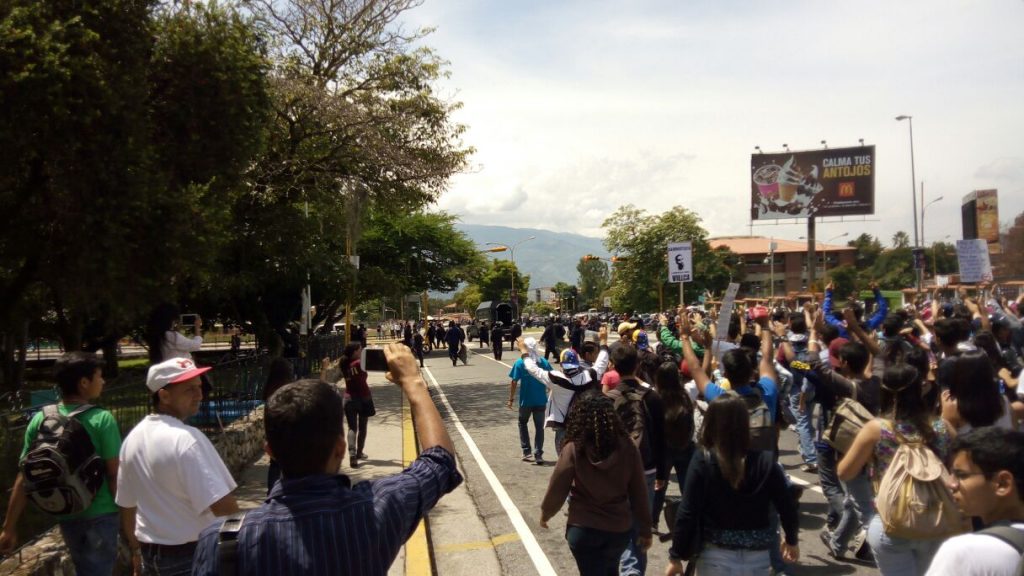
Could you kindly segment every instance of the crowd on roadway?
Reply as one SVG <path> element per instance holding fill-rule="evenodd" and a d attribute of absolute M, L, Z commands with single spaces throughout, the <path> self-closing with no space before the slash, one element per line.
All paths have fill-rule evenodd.
<path fill-rule="evenodd" d="M 778 463 L 780 431 L 796 433 L 804 472 L 816 474 L 828 504 L 827 523 L 818 536 L 833 559 L 877 566 L 882 575 L 1017 574 L 1024 551 L 1024 433 L 1018 431 L 1024 408 L 1017 386 L 1024 363 L 1024 294 L 1009 302 L 994 289 L 977 294 L 935 292 L 926 300 L 892 309 L 875 286 L 872 301 L 838 298 L 829 284 L 822 301 L 788 305 L 781 301 L 722 313 L 696 306 L 661 315 L 649 326 L 626 316 L 618 326 L 619 340 L 608 347 L 606 328 L 590 332 L 581 320 L 567 331 L 576 336 L 558 356 L 558 370 L 546 363 L 547 354 L 565 344 L 560 336 L 546 341 L 544 358 L 533 337 L 519 341 L 522 355 L 512 368 L 508 408 L 519 389 L 519 432 L 523 461 L 543 463 L 544 427 L 553 430 L 558 458 L 541 509 L 541 527 L 568 503 L 566 539 L 582 574 L 644 574 L 647 552 L 664 510 L 668 525 L 661 538 L 672 541 L 665 574 L 783 574 L 800 558 L 798 508 L 803 489 Z M 672 469 L 681 490 L 678 503 L 665 495 Z M 536 432 L 531 445 L 528 426 L 532 418 Z"/>

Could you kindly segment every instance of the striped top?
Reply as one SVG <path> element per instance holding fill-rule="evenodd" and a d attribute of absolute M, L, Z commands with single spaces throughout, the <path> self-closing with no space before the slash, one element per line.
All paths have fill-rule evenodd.
<path fill-rule="evenodd" d="M 462 482 L 453 455 L 441 447 L 432 447 L 422 453 L 407 469 L 396 475 L 352 485 L 345 475 L 317 475 L 294 479 L 284 478 L 275 485 L 263 505 L 248 512 L 238 536 L 238 573 L 249 576 L 297 574 L 310 575 L 385 575 L 401 548 L 424 516 L 439 500 Z M 217 522 L 203 531 L 194 557 L 193 575 L 214 576 L 218 574 L 217 555 L 219 530 L 222 522 Z"/>

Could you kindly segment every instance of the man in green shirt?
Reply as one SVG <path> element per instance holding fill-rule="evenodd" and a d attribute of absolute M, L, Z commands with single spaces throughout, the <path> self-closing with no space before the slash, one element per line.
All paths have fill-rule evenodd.
<path fill-rule="evenodd" d="M 98 407 L 94 407 L 77 416 L 95 447 L 97 455 L 106 462 L 106 478 L 87 509 L 77 514 L 57 517 L 64 540 L 79 575 L 112 574 L 116 560 L 119 523 L 118 508 L 114 500 L 121 442 L 120 431 L 111 413 Z M 62 356 L 55 365 L 56 378 L 61 391 L 62 401 L 58 406 L 60 413 L 66 416 L 81 405 L 93 403 L 101 394 L 105 383 L 102 374 L 101 363 L 95 354 L 72 352 Z M 19 472 L 13 488 L 0 537 L 0 554 L 8 554 L 18 545 L 16 526 L 27 502 L 24 476 Z M 38 411 L 31 420 L 26 431 L 22 459 L 28 451 L 44 418 L 44 411 Z"/>

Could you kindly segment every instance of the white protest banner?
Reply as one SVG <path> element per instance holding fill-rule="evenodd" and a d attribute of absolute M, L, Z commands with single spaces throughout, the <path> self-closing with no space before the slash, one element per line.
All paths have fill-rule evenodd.
<path fill-rule="evenodd" d="M 667 256 L 669 271 L 669 282 L 675 283 L 692 281 L 692 242 L 686 241 L 687 242 L 670 243 L 668 246 Z"/>
<path fill-rule="evenodd" d="M 949 276 L 945 275 L 935 275 L 935 282 L 937 287 L 943 287 L 948 286 L 949 282 Z"/>
<path fill-rule="evenodd" d="M 717 354 L 718 342 L 727 336 L 731 316 L 735 303 L 735 299 L 739 289 L 739 283 L 730 283 L 727 288 L 719 311 L 719 315 L 716 327 L 716 334 L 715 351 Z"/>
<path fill-rule="evenodd" d="M 989 282 L 993 280 L 992 270 L 986 239 L 974 239 L 970 240 L 957 240 L 957 254 L 959 266 L 961 283 L 970 283 Z"/>

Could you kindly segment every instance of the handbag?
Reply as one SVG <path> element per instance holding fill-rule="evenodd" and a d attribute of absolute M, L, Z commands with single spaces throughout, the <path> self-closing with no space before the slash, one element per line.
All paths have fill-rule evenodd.
<path fill-rule="evenodd" d="M 827 426 L 823 439 L 839 453 L 844 454 L 849 451 L 857 435 L 866 423 L 875 418 L 862 404 L 850 398 L 844 398 L 837 404 L 832 417 Z"/>

